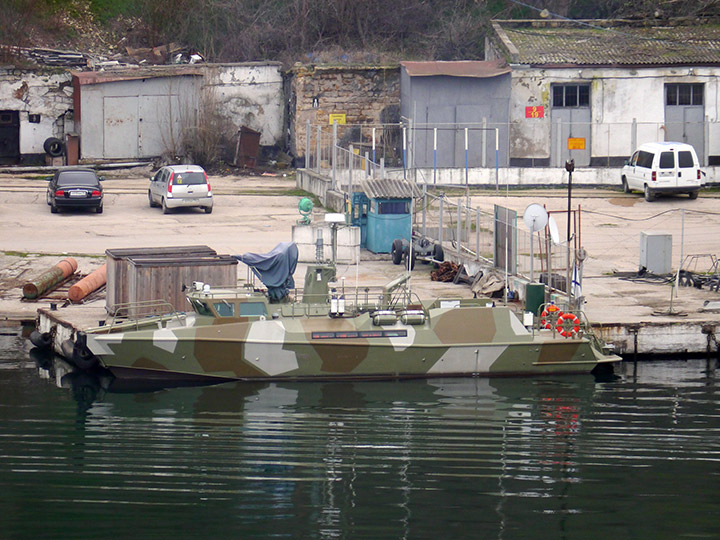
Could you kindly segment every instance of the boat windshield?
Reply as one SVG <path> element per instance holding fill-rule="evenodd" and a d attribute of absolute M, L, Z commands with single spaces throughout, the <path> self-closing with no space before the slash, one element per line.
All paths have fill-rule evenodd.
<path fill-rule="evenodd" d="M 198 315 L 215 316 L 205 303 L 195 299 L 192 299 L 191 302 L 193 308 Z"/>
<path fill-rule="evenodd" d="M 267 316 L 267 311 L 265 303 L 261 302 L 243 302 L 239 304 L 240 311 L 239 315 L 244 317 L 261 316 Z"/>

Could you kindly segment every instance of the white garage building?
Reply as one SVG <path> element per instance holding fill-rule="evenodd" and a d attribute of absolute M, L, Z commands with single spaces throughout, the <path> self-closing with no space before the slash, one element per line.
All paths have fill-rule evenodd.
<path fill-rule="evenodd" d="M 80 157 L 84 159 L 123 159 L 146 158 L 164 155 L 180 155 L 184 133 L 201 127 L 205 101 L 231 125 L 238 129 L 244 126 L 261 133 L 260 145 L 273 145 L 283 141 L 284 108 L 283 81 L 280 64 L 273 62 L 262 63 L 185 65 L 131 68 L 115 71 L 73 72 L 74 104 L 76 130 L 80 136 Z"/>
<path fill-rule="evenodd" d="M 529 20 L 525 21 L 495 21 L 486 45 L 486 60 L 505 60 L 511 68 L 508 152 L 510 167 L 558 167 L 571 157 L 579 167 L 620 166 L 638 144 L 652 141 L 673 140 L 694 144 L 703 165 L 720 165 L 720 88 L 717 81 L 720 70 L 720 27 L 700 23 L 677 25 L 666 22 L 656 26 L 634 25 L 620 21 L 581 21 Z"/>

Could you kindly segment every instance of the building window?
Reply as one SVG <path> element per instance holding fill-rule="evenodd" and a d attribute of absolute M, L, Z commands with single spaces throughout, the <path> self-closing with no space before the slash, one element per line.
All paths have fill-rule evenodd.
<path fill-rule="evenodd" d="M 563 108 L 578 107 L 588 107 L 590 103 L 589 99 L 590 87 L 588 84 L 566 84 L 562 85 L 553 85 L 553 107 Z"/>
<path fill-rule="evenodd" d="M 409 202 L 403 201 L 385 201 L 379 203 L 379 214 L 384 215 L 388 215 L 393 214 L 397 215 L 402 214 L 409 214 Z"/>
<path fill-rule="evenodd" d="M 666 91 L 666 105 L 672 106 L 681 105 L 703 105 L 703 93 L 704 88 L 702 83 L 673 83 L 665 85 Z"/>

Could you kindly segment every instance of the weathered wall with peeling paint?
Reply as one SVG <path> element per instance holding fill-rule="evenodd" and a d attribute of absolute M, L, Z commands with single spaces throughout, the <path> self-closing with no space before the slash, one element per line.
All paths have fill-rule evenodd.
<path fill-rule="evenodd" d="M 20 122 L 19 130 L 20 146 L 20 153 L 25 156 L 40 156 L 44 155 L 43 144 L 48 137 L 61 137 L 74 130 L 71 78 L 68 72 L 33 70 L 21 70 L 3 67 L 0 71 L 0 110 L 18 111 Z M 29 114 L 39 115 L 39 123 L 33 123 L 29 121 Z"/>
<path fill-rule="evenodd" d="M 283 78 L 280 69 L 282 64 L 270 62 L 263 63 L 229 64 L 215 65 L 209 64 L 204 67 L 206 74 L 204 81 L 204 87 L 217 102 L 220 113 L 225 117 L 238 129 L 245 126 L 261 133 L 260 145 L 282 145 L 285 102 L 283 91 Z"/>
<path fill-rule="evenodd" d="M 665 83 L 701 83 L 705 85 L 704 112 L 707 124 L 706 147 L 708 156 L 720 156 L 720 99 L 716 68 L 702 67 L 649 68 L 645 69 L 618 68 L 532 68 L 514 66 L 512 73 L 510 110 L 510 144 L 508 149 L 511 159 L 549 160 L 554 147 L 551 139 L 552 103 L 551 85 L 567 83 L 578 84 L 590 84 L 590 106 L 592 115 L 591 138 L 591 157 L 601 159 L 607 157 L 628 157 L 636 146 L 645 142 L 665 140 Z M 526 118 L 526 107 L 544 106 L 544 118 Z"/>

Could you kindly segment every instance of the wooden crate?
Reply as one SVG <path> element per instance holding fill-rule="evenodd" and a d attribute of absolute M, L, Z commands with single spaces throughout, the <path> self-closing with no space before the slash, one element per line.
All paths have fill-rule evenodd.
<path fill-rule="evenodd" d="M 110 249 L 106 250 L 107 274 L 106 297 L 106 309 L 111 314 L 115 314 L 114 305 L 131 302 L 129 287 L 131 264 L 131 260 L 135 258 L 191 258 L 217 255 L 214 249 L 203 245 L 184 246 L 170 247 Z"/>
<path fill-rule="evenodd" d="M 237 285 L 237 259 L 229 255 L 215 255 L 175 258 L 166 257 L 156 258 L 131 258 L 128 280 L 129 302 L 134 303 L 155 300 L 165 300 L 177 311 L 190 311 L 183 286 L 191 287 L 193 282 L 198 281 L 218 287 L 233 287 Z M 133 317 L 145 315 L 131 308 L 129 315 Z"/>

